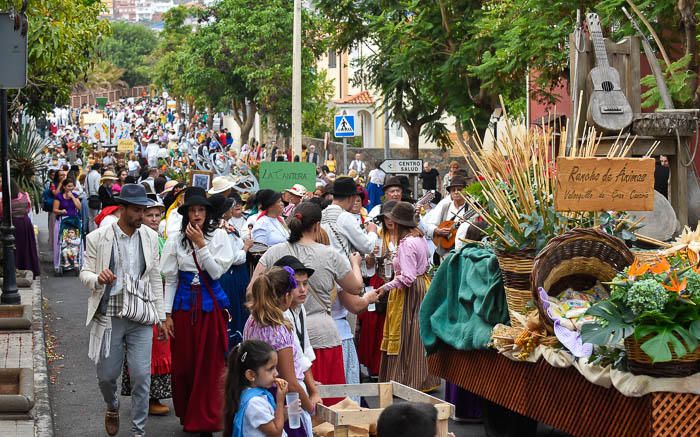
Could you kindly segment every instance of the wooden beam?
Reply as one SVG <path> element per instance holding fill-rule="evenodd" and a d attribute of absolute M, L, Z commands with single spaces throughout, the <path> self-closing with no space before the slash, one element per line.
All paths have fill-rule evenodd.
<path fill-rule="evenodd" d="M 319 394 L 323 398 L 328 398 L 362 396 L 380 396 L 380 386 L 387 384 L 371 383 L 367 383 L 365 384 L 354 384 L 318 385 Z"/>
<path fill-rule="evenodd" d="M 393 388 L 391 383 L 384 383 L 379 385 L 379 408 L 385 408 L 393 403 Z"/>

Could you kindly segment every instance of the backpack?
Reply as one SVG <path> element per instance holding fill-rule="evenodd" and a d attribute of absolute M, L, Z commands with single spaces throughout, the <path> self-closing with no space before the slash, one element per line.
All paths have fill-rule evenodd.
<path fill-rule="evenodd" d="M 48 188 L 45 188 L 42 194 L 42 210 L 46 212 L 52 212 L 53 210 L 53 204 L 54 198 L 53 194 L 50 189 L 50 187 L 46 187 Z"/>

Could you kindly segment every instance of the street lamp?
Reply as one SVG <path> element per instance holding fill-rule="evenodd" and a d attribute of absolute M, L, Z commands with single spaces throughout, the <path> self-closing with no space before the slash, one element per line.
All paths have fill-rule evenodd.
<path fill-rule="evenodd" d="M 302 4 L 301 0 L 294 0 L 293 31 L 293 66 L 292 89 L 292 154 L 301 156 L 302 134 L 302 106 L 301 102 L 302 82 L 302 71 L 301 73 L 302 59 L 301 28 L 302 12 Z"/>

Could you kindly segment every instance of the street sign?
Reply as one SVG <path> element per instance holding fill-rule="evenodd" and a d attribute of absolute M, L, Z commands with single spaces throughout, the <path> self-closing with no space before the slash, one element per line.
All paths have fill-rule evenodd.
<path fill-rule="evenodd" d="M 0 70 L 0 88 L 5 89 L 16 89 L 25 87 L 27 82 L 27 52 L 28 42 L 26 28 L 24 32 L 15 28 L 15 21 L 7 12 L 0 15 L 0 49 L 0 57 L 3 61 L 3 66 Z"/>
<path fill-rule="evenodd" d="M 379 168 L 386 173 L 393 174 L 420 174 L 423 169 L 423 161 L 419 159 L 417 160 L 389 159 L 385 160 L 381 163 Z"/>
<path fill-rule="evenodd" d="M 335 137 L 342 138 L 355 136 L 355 119 L 354 115 L 336 115 L 334 125 L 335 126 L 334 133 Z"/>

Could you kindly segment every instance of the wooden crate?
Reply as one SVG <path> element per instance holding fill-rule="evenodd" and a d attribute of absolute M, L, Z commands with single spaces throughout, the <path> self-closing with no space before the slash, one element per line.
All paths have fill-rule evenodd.
<path fill-rule="evenodd" d="M 330 423 L 335 429 L 334 437 L 347 437 L 349 425 L 358 425 L 375 424 L 383 410 L 393 403 L 394 397 L 410 402 L 421 402 L 433 404 L 438 411 L 438 437 L 447 437 L 448 429 L 448 421 L 454 414 L 454 405 L 404 385 L 392 381 L 387 383 L 377 383 L 330 385 L 318 385 L 319 393 L 322 398 L 341 398 L 357 396 L 379 398 L 379 408 L 357 411 L 345 410 L 335 411 L 324 405 L 317 405 L 316 418 L 321 421 Z"/>

